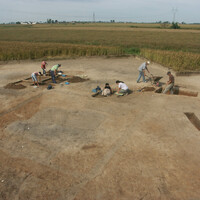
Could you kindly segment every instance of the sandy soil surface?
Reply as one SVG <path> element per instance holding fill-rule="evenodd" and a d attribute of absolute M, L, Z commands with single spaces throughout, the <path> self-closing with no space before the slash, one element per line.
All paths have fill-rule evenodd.
<path fill-rule="evenodd" d="M 137 90 L 145 86 L 150 86 L 150 83 L 136 83 L 138 73 L 137 68 L 144 60 L 137 58 L 131 57 L 127 58 L 85 58 L 55 61 L 49 61 L 49 67 L 61 62 L 65 75 L 86 75 L 90 80 L 84 82 L 54 85 L 54 89 L 48 91 L 45 85 L 35 89 L 28 83 L 24 89 L 7 89 L 3 87 L 9 83 L 29 77 L 32 72 L 40 70 L 40 62 L 31 62 L 9 63 L 0 65 L 0 195 L 0 199 L 5 200 L 117 200 L 129 199 L 152 200 L 200 200 L 200 132 L 188 119 L 184 113 L 188 112 L 193 113 L 200 119 L 200 98 L 186 96 L 157 94 L 153 92 L 138 92 Z M 107 81 L 115 89 L 117 79 L 124 81 L 134 93 L 121 97 L 114 96 L 98 98 L 91 97 L 93 89 L 98 85 L 102 87 Z M 176 77 L 176 84 L 187 89 L 200 92 L 200 79 L 198 75 L 189 77 Z M 160 81 L 165 82 L 169 79 L 166 75 L 167 69 L 157 64 L 153 63 L 148 67 L 152 74 L 165 77 Z"/>

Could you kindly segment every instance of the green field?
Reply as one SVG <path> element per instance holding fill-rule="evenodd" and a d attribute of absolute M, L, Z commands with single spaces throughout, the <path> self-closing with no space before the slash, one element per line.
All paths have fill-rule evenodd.
<path fill-rule="evenodd" d="M 194 70 L 200 70 L 200 25 L 181 25 L 181 29 L 176 30 L 167 28 L 163 28 L 160 24 L 148 24 L 108 23 L 81 23 L 73 24 L 68 23 L 64 24 L 49 24 L 27 25 L 0 25 L 0 61 L 11 60 L 37 59 L 64 58 L 78 56 L 107 56 L 111 55 L 120 56 L 129 54 L 141 56 L 161 64 L 167 67 L 170 67 L 177 71 Z"/>

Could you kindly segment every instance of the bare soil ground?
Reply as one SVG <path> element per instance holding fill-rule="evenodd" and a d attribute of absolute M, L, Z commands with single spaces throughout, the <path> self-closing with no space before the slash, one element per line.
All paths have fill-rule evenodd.
<path fill-rule="evenodd" d="M 9 63 L 0 65 L 0 195 L 0 199 L 5 200 L 117 200 L 129 199 L 152 200 L 160 199 L 165 200 L 200 200 L 200 132 L 189 120 L 184 113 L 195 113 L 196 118 L 200 119 L 200 98 L 177 95 L 166 95 L 154 93 L 154 91 L 138 92 L 138 88 L 151 87 L 151 83 L 136 83 L 138 73 L 137 68 L 144 60 L 132 57 L 128 58 L 85 58 L 57 61 L 62 64 L 61 70 L 67 75 L 87 75 L 88 81 L 75 83 L 71 82 L 68 86 L 62 83 L 53 85 L 54 89 L 48 91 L 44 85 L 34 89 L 27 81 L 25 89 L 5 89 L 4 85 L 29 77 L 32 72 L 40 70 L 40 62 L 31 62 Z M 113 96 L 101 98 L 91 97 L 93 88 L 98 85 L 102 87 L 107 81 L 115 89 L 115 80 L 123 80 L 133 92 L 129 95 L 121 97 Z M 200 92 L 200 79 L 198 75 L 189 77 L 176 77 L 176 83 L 181 87 Z M 166 75 L 167 69 L 157 64 L 153 63 L 148 67 L 153 75 L 165 77 L 161 80 L 164 84 L 168 79 Z M 49 68 L 58 62 L 49 61 Z"/>

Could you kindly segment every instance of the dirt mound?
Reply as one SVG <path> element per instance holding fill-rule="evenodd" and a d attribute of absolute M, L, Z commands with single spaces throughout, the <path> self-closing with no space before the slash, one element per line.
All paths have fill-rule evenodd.
<path fill-rule="evenodd" d="M 142 92 L 155 91 L 155 88 L 153 87 L 147 87 L 149 86 L 142 88 L 141 90 Z"/>
<path fill-rule="evenodd" d="M 27 87 L 21 84 L 10 83 L 5 86 L 3 87 L 6 89 L 23 89 Z"/>
<path fill-rule="evenodd" d="M 85 79 L 78 76 L 74 76 L 70 78 L 69 77 L 68 82 L 73 83 L 84 82 L 90 79 Z"/>

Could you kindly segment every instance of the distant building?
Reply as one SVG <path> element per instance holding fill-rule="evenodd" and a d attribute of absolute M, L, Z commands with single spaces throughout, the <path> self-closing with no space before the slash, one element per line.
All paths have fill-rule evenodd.
<path fill-rule="evenodd" d="M 20 23 L 24 25 L 31 24 L 37 24 L 37 22 L 32 22 L 28 21 L 30 22 L 22 22 Z"/>

